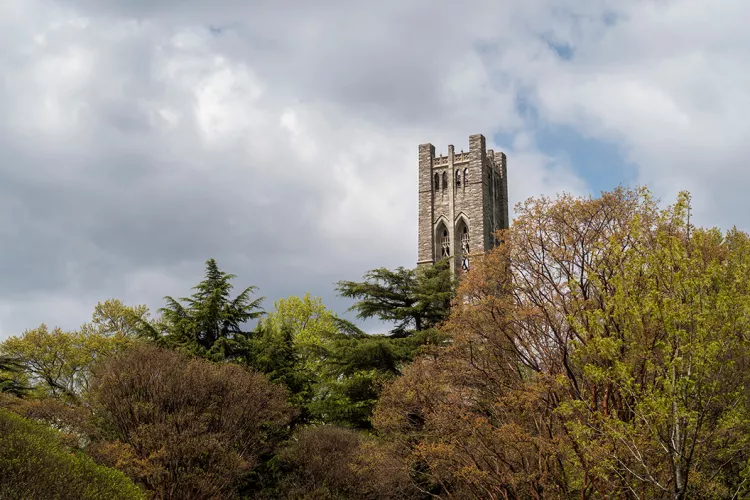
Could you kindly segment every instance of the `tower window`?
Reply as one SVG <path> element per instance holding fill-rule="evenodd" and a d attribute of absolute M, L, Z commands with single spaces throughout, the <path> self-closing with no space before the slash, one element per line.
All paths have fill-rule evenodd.
<path fill-rule="evenodd" d="M 435 173 L 434 178 L 434 190 L 437 191 L 440 189 L 440 177 L 438 173 Z"/>
<path fill-rule="evenodd" d="M 449 235 L 447 230 L 443 230 L 443 236 L 441 246 L 441 255 L 443 258 L 451 256 L 450 255 L 450 244 Z"/>
<path fill-rule="evenodd" d="M 468 227 L 464 226 L 462 231 L 461 240 L 461 266 L 463 271 L 469 271 L 469 256 L 470 252 L 469 237 Z"/>
<path fill-rule="evenodd" d="M 463 178 L 464 186 L 465 188 L 468 184 L 468 168 L 464 168 L 463 174 Z"/>
<path fill-rule="evenodd" d="M 445 172 L 443 172 L 442 177 L 442 189 L 444 190 L 447 188 L 448 184 L 448 180 L 447 173 Z"/>
<path fill-rule="evenodd" d="M 456 186 L 457 189 L 461 187 L 461 179 L 460 170 L 456 170 L 455 174 L 455 178 Z"/>

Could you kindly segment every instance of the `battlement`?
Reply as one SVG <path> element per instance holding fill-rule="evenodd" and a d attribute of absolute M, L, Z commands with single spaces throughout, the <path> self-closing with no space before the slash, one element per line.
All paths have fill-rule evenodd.
<path fill-rule="evenodd" d="M 432 158 L 432 168 L 448 167 L 450 164 L 450 160 L 451 152 L 453 155 L 453 165 L 456 166 L 470 162 L 471 154 L 468 152 L 453 153 L 453 146 L 449 145 L 449 154 L 441 154 Z M 506 155 L 501 151 L 496 152 L 491 149 L 486 151 L 486 155 L 489 165 L 492 166 L 501 176 L 503 170 L 502 165 L 506 160 Z M 430 148 L 434 147 L 430 143 Z"/>
<path fill-rule="evenodd" d="M 455 164 L 466 163 L 470 161 L 470 156 L 468 152 L 462 152 L 460 153 L 454 153 L 454 157 L 453 162 Z M 449 155 L 441 155 L 434 158 L 433 163 L 433 167 L 449 166 Z"/>

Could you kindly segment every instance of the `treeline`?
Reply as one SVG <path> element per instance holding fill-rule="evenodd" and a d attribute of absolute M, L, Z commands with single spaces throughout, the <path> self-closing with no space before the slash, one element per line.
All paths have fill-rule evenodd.
<path fill-rule="evenodd" d="M 472 262 L 472 270 L 455 283 L 446 262 L 418 269 L 375 269 L 358 281 L 339 281 L 337 292 L 352 300 L 359 319 L 377 318 L 392 324 L 391 332 L 370 336 L 308 295 L 279 300 L 267 314 L 253 287 L 234 293 L 233 277 L 209 259 L 204 278 L 185 299 L 168 297 L 153 317 L 147 308 L 110 300 L 97 305 L 91 321 L 72 333 L 42 325 L 0 345 L 0 498 L 306 498 L 419 499 L 436 498 L 742 498 L 750 496 L 750 351 L 750 236 L 736 229 L 725 232 L 691 225 L 690 200 L 685 193 L 671 206 L 661 209 L 646 190 L 618 189 L 595 198 L 534 198 L 518 206 L 513 226 L 497 236 L 503 245 Z"/>

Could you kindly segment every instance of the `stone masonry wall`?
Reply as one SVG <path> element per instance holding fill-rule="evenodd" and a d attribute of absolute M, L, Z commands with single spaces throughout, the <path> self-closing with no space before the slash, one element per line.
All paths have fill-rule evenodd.
<path fill-rule="evenodd" d="M 433 263 L 433 250 L 434 246 L 432 226 L 433 226 L 433 197 L 431 176 L 433 159 L 435 155 L 435 148 L 430 144 L 423 144 L 419 146 L 419 154 L 418 159 L 419 163 L 418 178 L 419 197 L 418 242 L 418 264 Z"/>
<path fill-rule="evenodd" d="M 453 145 L 448 146 L 448 155 L 435 157 L 435 147 L 431 144 L 419 145 L 419 212 L 418 235 L 418 265 L 432 264 L 440 253 L 441 236 L 435 237 L 436 224 L 441 218 L 447 221 L 451 244 L 452 267 L 455 271 L 460 270 L 461 234 L 457 229 L 463 221 L 468 224 L 472 256 L 491 249 L 492 243 L 491 236 L 497 228 L 507 228 L 508 222 L 506 157 L 502 152 L 486 151 L 486 139 L 480 133 L 469 136 L 469 152 L 455 153 Z M 440 174 L 440 189 L 435 191 L 434 173 Z M 447 173 L 448 186 L 443 185 L 443 172 Z M 457 172 L 462 186 L 457 187 L 456 178 Z M 464 182 L 464 169 L 468 176 L 468 183 Z"/>

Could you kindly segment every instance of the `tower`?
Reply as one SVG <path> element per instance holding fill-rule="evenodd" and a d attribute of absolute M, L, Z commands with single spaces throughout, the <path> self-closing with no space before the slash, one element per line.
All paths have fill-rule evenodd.
<path fill-rule="evenodd" d="M 459 274 L 469 269 L 471 256 L 483 253 L 496 245 L 494 236 L 495 230 L 509 228 L 507 184 L 507 162 L 505 153 L 486 150 L 486 140 L 482 134 L 469 136 L 469 152 L 455 153 L 453 145 L 449 145 L 447 155 L 435 156 L 435 147 L 431 144 L 419 145 L 419 186 L 418 265 L 432 264 L 446 257 L 450 258 L 451 269 L 454 274 Z"/>

